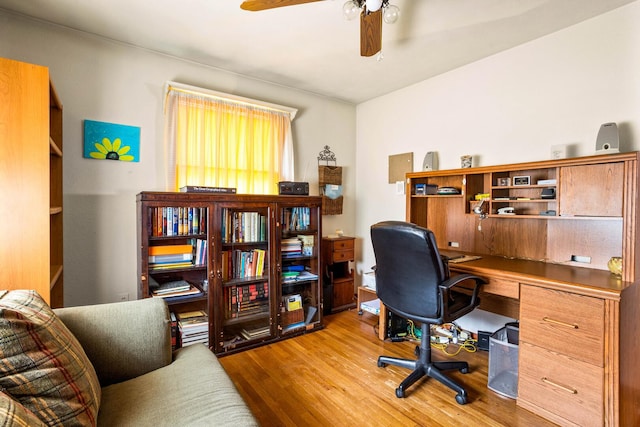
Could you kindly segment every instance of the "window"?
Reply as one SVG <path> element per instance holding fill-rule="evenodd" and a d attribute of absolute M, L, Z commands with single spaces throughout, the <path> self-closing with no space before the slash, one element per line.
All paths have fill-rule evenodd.
<path fill-rule="evenodd" d="M 165 142 L 167 157 L 167 189 L 174 192 L 184 185 L 235 187 L 240 194 L 277 194 L 277 182 L 293 180 L 293 147 L 290 123 L 298 110 L 170 82 L 167 86 L 165 104 Z"/>

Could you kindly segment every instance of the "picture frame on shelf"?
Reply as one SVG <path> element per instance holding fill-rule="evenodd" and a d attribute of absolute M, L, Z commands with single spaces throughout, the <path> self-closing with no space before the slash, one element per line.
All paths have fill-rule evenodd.
<path fill-rule="evenodd" d="M 514 176 L 513 179 L 513 185 L 516 186 L 529 186 L 531 181 L 530 176 Z"/>
<path fill-rule="evenodd" d="M 511 179 L 508 177 L 500 177 L 498 178 L 497 179 L 497 186 L 510 186 L 511 184 Z"/>

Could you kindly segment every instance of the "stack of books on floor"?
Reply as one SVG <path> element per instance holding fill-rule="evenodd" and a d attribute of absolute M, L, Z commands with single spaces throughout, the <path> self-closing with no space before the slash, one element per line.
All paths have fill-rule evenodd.
<path fill-rule="evenodd" d="M 152 278 L 150 281 L 150 288 L 153 297 L 164 298 L 183 296 L 194 296 L 203 293 L 200 289 L 184 280 L 171 281 L 161 284 L 157 284 Z"/>
<path fill-rule="evenodd" d="M 208 317 L 205 311 L 201 310 L 192 311 L 179 313 L 176 314 L 181 341 L 183 347 L 199 343 L 202 343 L 208 346 Z"/>
<path fill-rule="evenodd" d="M 167 269 L 193 266 L 193 246 L 188 244 L 183 245 L 173 245 L 151 246 L 149 248 L 149 268 L 156 269 Z"/>

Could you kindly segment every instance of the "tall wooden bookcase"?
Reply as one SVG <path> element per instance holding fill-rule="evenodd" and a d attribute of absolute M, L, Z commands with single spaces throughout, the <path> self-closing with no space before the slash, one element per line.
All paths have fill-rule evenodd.
<path fill-rule="evenodd" d="M 0 288 L 5 289 L 34 289 L 53 307 L 61 307 L 63 303 L 63 252 L 62 169 L 62 105 L 50 80 L 48 68 L 41 66 L 0 58 L 0 193 L 3 199 L 0 205 L 0 233 L 2 240 L 0 247 Z"/>
<path fill-rule="evenodd" d="M 304 196 L 274 196 L 197 193 L 144 192 L 137 195 L 138 237 L 138 298 L 153 297 L 150 288 L 151 279 L 160 284 L 183 279 L 203 291 L 199 294 L 164 298 L 172 311 L 197 309 L 207 311 L 209 320 L 209 347 L 218 355 L 229 354 L 322 328 L 322 299 L 320 243 L 321 229 L 321 198 Z M 165 268 L 150 265 L 150 251 L 155 247 L 166 247 L 172 245 L 194 245 L 194 261 L 187 265 Z M 185 218 L 198 218 L 197 229 L 174 234 L 166 221 L 172 222 L 170 212 L 185 212 Z M 206 247 L 206 258 L 198 262 L 196 252 L 203 241 Z"/>

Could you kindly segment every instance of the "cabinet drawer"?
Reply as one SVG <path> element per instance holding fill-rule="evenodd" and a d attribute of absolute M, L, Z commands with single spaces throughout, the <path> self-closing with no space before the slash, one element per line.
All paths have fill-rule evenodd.
<path fill-rule="evenodd" d="M 604 361 L 604 301 L 600 299 L 566 292 L 547 289 L 529 285 L 522 285 L 520 296 L 520 341 L 531 343 L 539 346 L 597 366 L 602 368 Z"/>
<path fill-rule="evenodd" d="M 350 250 L 334 251 L 332 254 L 332 262 L 337 263 L 335 262 L 340 262 L 349 261 L 354 259 L 354 250 L 352 249 Z"/>
<path fill-rule="evenodd" d="M 553 413 L 579 426 L 602 426 L 604 415 L 603 401 L 604 397 L 604 369 L 554 352 L 520 341 L 519 354 L 518 401 L 528 408 L 532 405 Z"/>
<path fill-rule="evenodd" d="M 332 241 L 333 251 L 352 250 L 354 249 L 354 239 L 345 239 L 343 240 L 338 240 Z"/>

